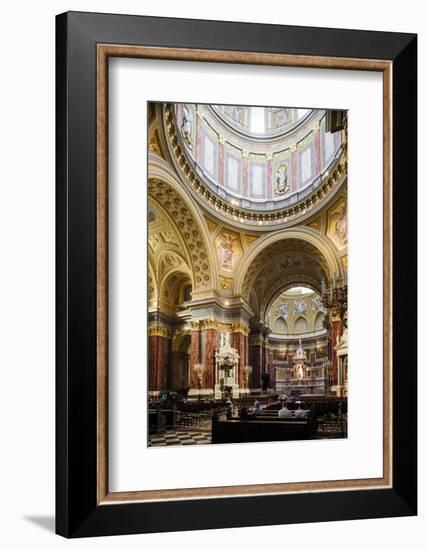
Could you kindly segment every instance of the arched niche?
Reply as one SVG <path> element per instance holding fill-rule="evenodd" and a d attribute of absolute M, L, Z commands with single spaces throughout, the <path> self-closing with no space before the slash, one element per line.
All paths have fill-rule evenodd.
<path fill-rule="evenodd" d="M 299 316 L 294 322 L 293 327 L 293 331 L 292 329 L 293 334 L 299 334 L 308 332 L 309 328 L 309 325 L 307 319 L 303 316 Z"/>
<path fill-rule="evenodd" d="M 324 322 L 325 314 L 321 312 L 318 312 L 315 319 L 314 324 L 314 330 L 316 331 L 320 330 L 324 328 Z"/>
<path fill-rule="evenodd" d="M 237 267 L 234 283 L 234 293 L 242 295 L 247 301 L 254 282 L 268 260 L 284 254 L 288 250 L 305 250 L 306 255 L 311 256 L 321 264 L 328 278 L 332 278 L 334 273 L 337 277 L 342 277 L 342 268 L 331 243 L 314 229 L 306 227 L 299 227 L 282 230 L 259 239 L 255 245 L 246 256 L 242 258 Z"/>
<path fill-rule="evenodd" d="M 287 323 L 283 317 L 278 317 L 275 322 L 273 328 L 273 332 L 280 334 L 287 334 L 288 332 L 288 327 Z"/>
<path fill-rule="evenodd" d="M 206 226 L 200 209 L 193 201 L 189 194 L 185 192 L 180 181 L 167 162 L 157 156 L 149 155 L 149 170 L 150 176 L 148 184 L 149 196 L 163 207 L 173 221 L 176 228 L 179 233 L 188 254 L 193 277 L 193 289 L 194 293 L 214 290 L 217 279 L 217 274 L 213 251 Z"/>

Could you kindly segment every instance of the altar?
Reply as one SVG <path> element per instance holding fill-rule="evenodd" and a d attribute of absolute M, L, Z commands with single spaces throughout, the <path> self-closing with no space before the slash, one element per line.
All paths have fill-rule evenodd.
<path fill-rule="evenodd" d="M 239 398 L 240 396 L 238 372 L 239 360 L 240 357 L 237 349 L 233 348 L 230 343 L 230 332 L 221 333 L 221 339 L 219 348 L 215 351 L 215 382 L 214 393 L 216 399 L 223 399 L 226 397 Z"/>

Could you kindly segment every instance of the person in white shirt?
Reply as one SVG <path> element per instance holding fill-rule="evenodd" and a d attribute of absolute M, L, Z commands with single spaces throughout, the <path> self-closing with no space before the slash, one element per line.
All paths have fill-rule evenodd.
<path fill-rule="evenodd" d="M 282 408 L 283 409 L 279 410 L 278 415 L 279 418 L 290 418 L 292 417 L 292 413 L 287 407 L 286 401 L 283 401 L 282 404 Z"/>

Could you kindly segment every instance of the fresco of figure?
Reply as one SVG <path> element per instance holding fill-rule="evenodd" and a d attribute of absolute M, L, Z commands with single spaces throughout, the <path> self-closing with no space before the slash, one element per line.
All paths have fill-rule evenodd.
<path fill-rule="evenodd" d="M 343 205 L 340 211 L 338 219 L 336 223 L 335 233 L 341 243 L 345 244 L 347 241 L 347 216 L 346 207 L 347 206 Z"/>
<path fill-rule="evenodd" d="M 220 264 L 222 268 L 232 269 L 236 256 L 234 248 L 234 244 L 238 239 L 227 234 L 223 234 L 221 240 L 218 245 L 219 255 Z"/>

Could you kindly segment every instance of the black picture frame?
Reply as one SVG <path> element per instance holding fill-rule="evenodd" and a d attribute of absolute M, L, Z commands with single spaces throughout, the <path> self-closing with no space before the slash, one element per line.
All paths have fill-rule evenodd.
<path fill-rule="evenodd" d="M 417 172 L 417 35 L 411 34 L 302 27 L 88 13 L 68 12 L 56 17 L 56 392 L 56 533 L 66 537 L 77 537 L 312 522 L 415 515 L 417 510 Z M 97 504 L 97 345 L 96 284 L 97 264 L 96 248 L 97 98 L 97 67 L 96 48 L 99 43 L 245 52 L 276 53 L 304 56 L 351 58 L 363 60 L 387 60 L 392 62 L 392 182 L 392 263 L 393 267 L 392 322 L 393 479 L 391 488 L 332 491 L 223 498 Z"/>

